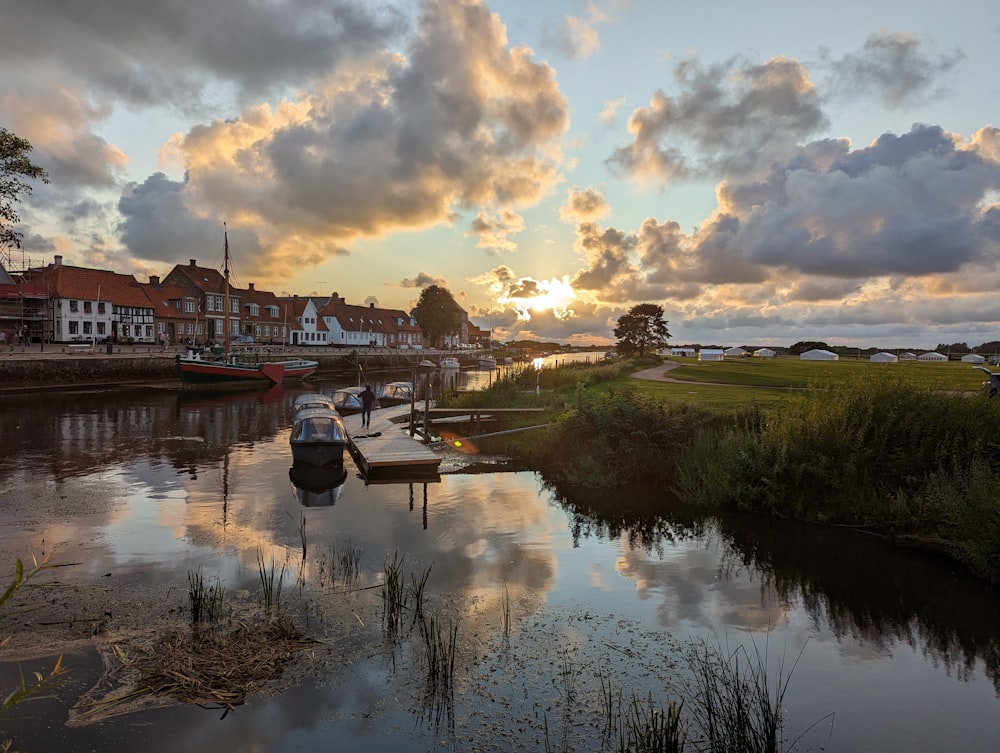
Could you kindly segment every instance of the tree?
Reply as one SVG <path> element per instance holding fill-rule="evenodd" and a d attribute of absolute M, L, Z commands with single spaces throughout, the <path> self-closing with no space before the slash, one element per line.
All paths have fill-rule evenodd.
<path fill-rule="evenodd" d="M 45 184 L 49 182 L 47 173 L 29 160 L 27 155 L 33 148 L 29 142 L 9 132 L 6 128 L 0 127 L 0 247 L 9 246 L 20 248 L 22 234 L 14 229 L 21 220 L 14 206 L 20 199 L 21 194 L 31 194 L 32 188 L 27 179 L 41 179 Z"/>
<path fill-rule="evenodd" d="M 457 335 L 461 330 L 462 310 L 447 289 L 436 285 L 431 285 L 422 291 L 418 302 L 413 311 L 413 315 L 424 334 L 435 347 L 439 346 L 442 338 L 451 335 Z"/>
<path fill-rule="evenodd" d="M 654 352 L 665 346 L 670 335 L 667 329 L 667 323 L 663 318 L 663 308 L 655 304 L 643 303 L 632 307 L 629 312 L 618 319 L 618 326 L 613 330 L 614 336 L 620 340 L 615 347 L 623 355 L 637 354 L 642 357 L 647 351 Z"/>

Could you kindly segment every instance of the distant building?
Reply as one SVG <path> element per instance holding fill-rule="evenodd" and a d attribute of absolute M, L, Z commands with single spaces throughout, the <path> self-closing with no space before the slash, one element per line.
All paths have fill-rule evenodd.
<path fill-rule="evenodd" d="M 765 347 L 757 350 L 753 352 L 753 357 L 760 358 L 775 358 L 777 354 L 775 350 Z"/>
<path fill-rule="evenodd" d="M 813 360 L 834 361 L 839 360 L 839 355 L 830 351 L 822 349 L 811 349 L 800 354 L 800 360 Z"/>
<path fill-rule="evenodd" d="M 724 358 L 743 358 L 748 356 L 748 352 L 739 347 L 732 347 L 724 350 Z"/>
<path fill-rule="evenodd" d="M 922 362 L 946 362 L 949 360 L 947 356 L 936 352 L 928 352 L 917 356 L 917 361 Z"/>
<path fill-rule="evenodd" d="M 704 348 L 698 351 L 698 360 L 703 361 L 720 361 L 724 360 L 724 351 L 721 349 L 704 349 Z"/>
<path fill-rule="evenodd" d="M 870 356 L 870 362 L 881 363 L 893 363 L 899 360 L 897 356 L 891 353 L 885 352 L 879 352 Z"/>
<path fill-rule="evenodd" d="M 965 363 L 976 364 L 981 364 L 985 363 L 986 359 L 982 355 L 971 353 L 966 355 L 961 358 L 961 362 Z"/>
<path fill-rule="evenodd" d="M 691 347 L 672 347 L 670 350 L 670 355 L 680 357 L 695 357 L 697 352 L 695 348 Z"/>

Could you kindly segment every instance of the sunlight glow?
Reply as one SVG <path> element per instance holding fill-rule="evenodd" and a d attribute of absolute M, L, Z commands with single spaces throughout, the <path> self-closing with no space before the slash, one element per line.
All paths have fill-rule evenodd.
<path fill-rule="evenodd" d="M 531 312 L 550 310 L 557 319 L 566 319 L 572 317 L 573 311 L 567 307 L 575 299 L 575 292 L 567 279 L 536 280 L 526 277 L 509 286 L 496 300 L 502 306 L 510 306 L 516 310 L 519 320 L 527 321 L 531 319 Z"/>

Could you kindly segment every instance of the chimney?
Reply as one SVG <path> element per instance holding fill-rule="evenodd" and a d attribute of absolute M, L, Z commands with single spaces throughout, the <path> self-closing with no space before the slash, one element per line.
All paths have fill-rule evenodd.
<path fill-rule="evenodd" d="M 149 284 L 155 289 L 160 289 L 160 276 L 149 275 Z"/>
<path fill-rule="evenodd" d="M 248 285 L 248 291 L 251 292 L 255 292 L 255 283 L 251 282 Z"/>
<path fill-rule="evenodd" d="M 375 304 L 376 303 L 372 302 L 368 305 L 370 305 L 370 309 L 374 309 L 375 308 Z"/>
<path fill-rule="evenodd" d="M 58 268 L 62 266 L 62 262 L 63 258 L 61 255 L 55 255 L 54 258 L 54 267 Z"/>
<path fill-rule="evenodd" d="M 190 265 L 191 267 L 195 267 L 197 266 L 195 258 L 190 260 Z"/>

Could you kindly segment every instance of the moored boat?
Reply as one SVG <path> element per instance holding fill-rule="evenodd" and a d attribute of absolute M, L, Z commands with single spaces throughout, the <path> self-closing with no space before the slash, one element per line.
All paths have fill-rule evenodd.
<path fill-rule="evenodd" d="M 302 506 L 311 507 L 332 506 L 341 495 L 348 475 L 347 469 L 343 463 L 337 463 L 320 466 L 316 466 L 304 463 L 295 462 L 289 469 L 289 478 L 295 489 L 296 496 Z"/>
<path fill-rule="evenodd" d="M 381 387 L 377 400 L 380 407 L 385 407 L 411 403 L 414 396 L 414 390 L 412 382 L 389 382 Z"/>
<path fill-rule="evenodd" d="M 209 384 L 255 384 L 267 383 L 280 384 L 304 379 L 313 374 L 319 366 L 317 361 L 302 359 L 272 359 L 264 357 L 259 351 L 248 350 L 238 353 L 231 350 L 230 303 L 230 280 L 228 234 L 226 231 L 224 246 L 223 298 L 225 315 L 223 321 L 224 343 L 219 354 L 203 358 L 200 352 L 190 350 L 185 356 L 177 355 L 176 360 L 181 379 L 184 383 Z"/>
<path fill-rule="evenodd" d="M 332 410 L 337 410 L 332 398 L 327 394 L 316 392 L 304 393 L 297 396 L 294 401 L 293 407 L 296 412 L 310 408 L 326 408 Z"/>
<path fill-rule="evenodd" d="M 454 357 L 445 357 L 440 360 L 440 367 L 443 369 L 460 369 L 460 363 L 458 359 Z"/>
<path fill-rule="evenodd" d="M 344 450 L 347 444 L 347 433 L 342 420 L 334 409 L 319 407 L 299 410 L 294 417 L 290 440 L 293 462 L 317 466 L 329 465 L 343 462 Z"/>
<path fill-rule="evenodd" d="M 487 369 L 496 369 L 497 365 L 497 360 L 491 355 L 485 354 L 478 357 L 478 364 L 480 368 Z"/>
<path fill-rule="evenodd" d="M 364 388 L 362 387 L 346 387 L 334 391 L 332 394 L 332 400 L 337 411 L 342 415 L 350 415 L 362 412 L 362 403 L 360 395 Z"/>

